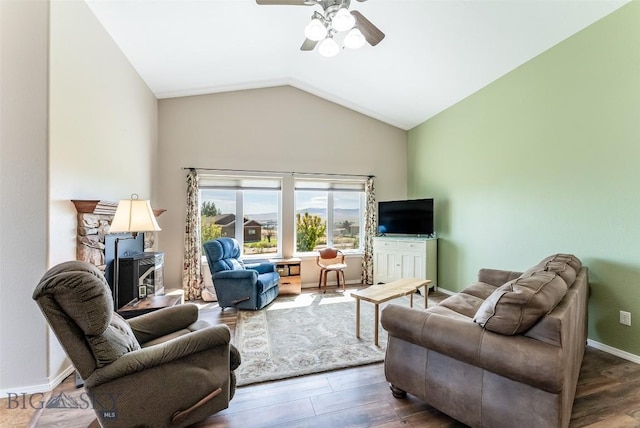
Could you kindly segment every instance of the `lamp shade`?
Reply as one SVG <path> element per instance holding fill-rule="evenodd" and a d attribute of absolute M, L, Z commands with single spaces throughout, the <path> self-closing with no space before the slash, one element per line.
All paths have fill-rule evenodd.
<path fill-rule="evenodd" d="M 110 227 L 110 233 L 144 232 L 157 231 L 161 230 L 157 222 L 149 201 L 147 200 L 141 200 L 134 194 L 131 199 L 123 200 L 120 201 Z"/>

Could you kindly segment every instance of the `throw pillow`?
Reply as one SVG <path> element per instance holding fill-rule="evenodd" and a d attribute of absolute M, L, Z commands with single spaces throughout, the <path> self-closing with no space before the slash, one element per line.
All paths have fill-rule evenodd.
<path fill-rule="evenodd" d="M 565 295 L 568 288 L 564 280 L 554 272 L 539 271 L 526 276 L 522 276 L 506 283 L 495 290 L 480 306 L 474 317 L 474 321 L 486 329 L 500 334 L 511 335 L 523 333 L 529 329 L 543 316 L 552 310 Z"/>

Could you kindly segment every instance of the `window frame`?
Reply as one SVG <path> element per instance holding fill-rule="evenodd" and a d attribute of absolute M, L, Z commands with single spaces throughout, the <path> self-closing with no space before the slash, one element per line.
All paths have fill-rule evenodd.
<path fill-rule="evenodd" d="M 358 235 L 358 248 L 340 250 L 346 255 L 359 255 L 363 254 L 364 231 L 364 215 L 366 199 L 366 179 L 343 179 L 314 177 L 315 178 L 294 178 L 294 205 L 293 209 L 294 225 L 294 234 L 293 247 L 294 255 L 301 258 L 317 255 L 317 250 L 307 251 L 298 251 L 297 246 L 297 224 L 296 220 L 299 209 L 297 206 L 297 193 L 300 191 L 309 191 L 326 192 L 327 198 L 327 202 L 326 206 L 327 216 L 326 220 L 327 224 L 326 238 L 328 247 L 334 245 L 334 231 L 335 197 L 335 193 L 348 192 L 356 192 L 360 194 L 359 200 Z"/>
<path fill-rule="evenodd" d="M 283 253 L 282 230 L 283 232 L 282 218 L 283 214 L 282 199 L 283 186 L 282 177 L 276 176 L 225 174 L 215 174 L 210 175 L 205 175 L 200 177 L 198 202 L 201 207 L 204 201 L 211 200 L 202 198 L 202 190 L 223 190 L 235 192 L 235 219 L 234 238 L 238 241 L 242 250 L 242 259 L 251 259 L 281 258 Z M 277 224 L 276 235 L 278 238 L 277 249 L 275 253 L 267 253 L 249 254 L 245 253 L 244 226 L 244 222 L 237 219 L 244 219 L 244 196 L 246 191 L 277 191 Z"/>

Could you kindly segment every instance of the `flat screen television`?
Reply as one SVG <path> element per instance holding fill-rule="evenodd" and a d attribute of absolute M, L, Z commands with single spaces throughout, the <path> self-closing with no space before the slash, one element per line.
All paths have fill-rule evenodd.
<path fill-rule="evenodd" d="M 380 201 L 378 204 L 378 234 L 395 234 L 432 236 L 434 233 L 434 205 L 432 197 L 427 199 L 422 199 L 391 201 Z"/>

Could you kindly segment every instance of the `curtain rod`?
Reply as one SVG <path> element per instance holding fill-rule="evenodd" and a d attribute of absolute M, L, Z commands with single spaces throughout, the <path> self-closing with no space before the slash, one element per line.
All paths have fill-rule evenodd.
<path fill-rule="evenodd" d="M 210 171 L 230 172 L 239 173 L 265 173 L 280 174 L 303 175 L 316 175 L 331 176 L 354 177 L 360 177 L 375 178 L 375 175 L 353 174 L 322 173 L 283 171 L 257 170 L 238 170 L 234 169 L 214 168 L 204 168 L 188 167 L 184 167 L 183 170 Z"/>

